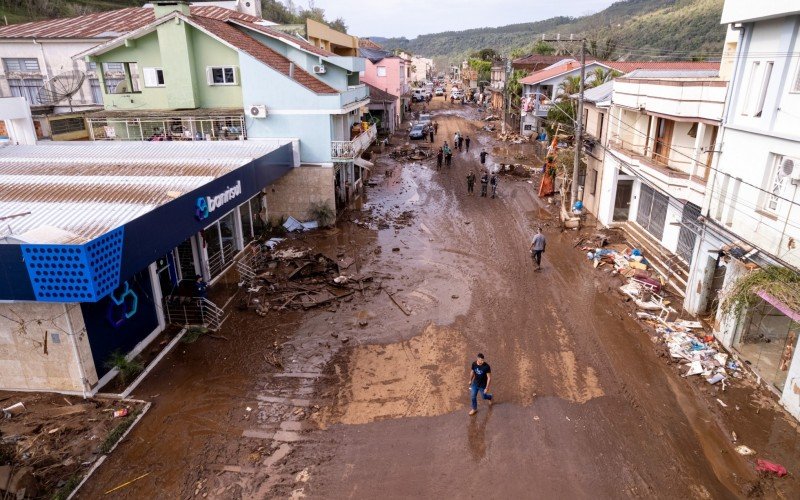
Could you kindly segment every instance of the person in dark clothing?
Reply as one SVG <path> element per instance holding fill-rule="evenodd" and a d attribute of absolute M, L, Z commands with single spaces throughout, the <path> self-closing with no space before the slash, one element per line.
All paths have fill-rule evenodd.
<path fill-rule="evenodd" d="M 469 384 L 471 399 L 471 409 L 468 415 L 473 415 L 477 413 L 477 396 L 480 391 L 483 399 L 488 400 L 491 407 L 493 403 L 493 397 L 489 391 L 491 380 L 491 369 L 488 363 L 485 362 L 485 358 L 482 353 L 478 353 L 476 361 L 472 362 L 470 380 Z"/>
<path fill-rule="evenodd" d="M 481 178 L 481 197 L 486 197 L 487 195 L 487 191 L 489 179 L 488 173 L 484 172 Z"/>
<path fill-rule="evenodd" d="M 438 122 L 434 122 L 433 126 L 434 128 L 434 134 L 438 134 Z"/>
<path fill-rule="evenodd" d="M 482 150 L 479 156 L 480 156 L 480 161 L 481 165 L 484 165 L 486 161 L 486 158 L 488 154 L 485 150 Z"/>
<path fill-rule="evenodd" d="M 541 257 L 545 250 L 546 246 L 546 240 L 544 236 L 541 231 L 541 228 L 537 228 L 537 232 L 534 236 L 531 243 L 530 249 L 532 257 L 537 267 L 536 268 L 537 271 L 541 269 Z"/>
<path fill-rule="evenodd" d="M 208 284 L 203 280 L 201 275 L 195 275 L 195 297 L 206 298 L 207 296 Z"/>
<path fill-rule="evenodd" d="M 476 178 L 476 177 L 473 171 L 470 171 L 468 175 L 467 174 L 467 179 L 468 195 L 473 195 L 474 193 L 474 186 Z"/>
<path fill-rule="evenodd" d="M 491 198 L 495 198 L 496 196 L 496 192 L 498 181 L 497 175 L 496 173 L 492 173 L 490 180 L 491 190 Z"/>
<path fill-rule="evenodd" d="M 434 134 L 433 127 L 430 127 L 429 130 L 429 138 L 431 143 L 434 143 Z"/>
<path fill-rule="evenodd" d="M 442 148 L 439 148 L 438 152 L 437 153 L 437 170 L 441 170 L 443 159 L 444 154 Z"/>
<path fill-rule="evenodd" d="M 467 136 L 465 140 L 466 151 L 469 152 L 469 151 L 471 140 L 469 136 Z"/>
<path fill-rule="evenodd" d="M 457 144 L 458 150 L 461 151 L 462 149 L 464 138 L 463 136 L 459 136 Z"/>
<path fill-rule="evenodd" d="M 452 156 L 452 152 L 446 143 L 444 148 L 445 160 L 445 164 L 448 168 L 449 167 L 451 166 Z"/>

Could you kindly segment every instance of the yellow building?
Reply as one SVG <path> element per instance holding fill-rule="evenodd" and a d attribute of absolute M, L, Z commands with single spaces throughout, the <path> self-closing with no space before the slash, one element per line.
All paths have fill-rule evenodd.
<path fill-rule="evenodd" d="M 340 56 L 358 56 L 359 38 L 335 30 L 322 23 L 309 19 L 306 20 L 306 37 L 308 41 L 318 47 L 336 54 Z"/>

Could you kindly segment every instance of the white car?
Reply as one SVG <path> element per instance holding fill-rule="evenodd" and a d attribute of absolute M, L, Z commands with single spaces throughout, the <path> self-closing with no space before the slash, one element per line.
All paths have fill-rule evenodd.
<path fill-rule="evenodd" d="M 456 99 L 462 99 L 463 97 L 463 92 L 459 89 L 455 89 L 451 91 L 451 98 Z"/>
<path fill-rule="evenodd" d="M 445 92 L 445 91 L 443 88 L 439 87 L 435 89 L 434 94 L 437 96 L 443 96 Z"/>

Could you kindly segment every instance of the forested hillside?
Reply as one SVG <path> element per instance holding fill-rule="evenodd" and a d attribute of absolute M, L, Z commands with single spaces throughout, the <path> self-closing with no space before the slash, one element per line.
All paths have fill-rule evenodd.
<path fill-rule="evenodd" d="M 557 17 L 537 22 L 517 24 L 493 28 L 483 28 L 422 35 L 412 39 L 371 37 L 389 49 L 401 49 L 435 58 L 437 63 L 461 61 L 468 54 L 483 48 L 492 48 L 504 54 L 530 52 L 535 42 L 544 34 L 581 35 L 604 44 L 609 39 L 615 44 L 614 58 L 651 59 L 663 55 L 678 55 L 688 58 L 719 57 L 726 28 L 719 24 L 723 0 L 623 0 L 615 3 L 603 11 L 579 18 Z M 563 44 L 558 49 L 563 51 L 575 48 Z"/>

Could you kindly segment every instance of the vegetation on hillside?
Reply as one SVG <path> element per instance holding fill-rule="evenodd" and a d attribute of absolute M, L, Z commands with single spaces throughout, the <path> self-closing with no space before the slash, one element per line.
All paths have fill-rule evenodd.
<path fill-rule="evenodd" d="M 440 68 L 463 60 L 474 51 L 486 47 L 492 47 L 503 55 L 532 53 L 575 54 L 579 46 L 575 43 L 541 43 L 542 34 L 552 37 L 559 33 L 566 38 L 571 34 L 588 37 L 590 53 L 598 57 L 613 57 L 617 59 L 657 59 L 661 56 L 691 59 L 719 58 L 726 28 L 719 23 L 724 0 L 623 0 L 615 3 L 601 12 L 577 18 L 557 17 L 541 21 L 490 28 L 481 28 L 422 35 L 410 40 L 405 38 L 371 38 L 389 49 L 400 49 L 433 58 Z"/>
<path fill-rule="evenodd" d="M 146 0 L 0 0 L 0 22 L 11 24 L 50 18 L 74 17 L 90 13 L 144 5 Z M 304 24 L 308 18 L 324 23 L 335 29 L 343 32 L 347 32 L 347 25 L 341 17 L 331 21 L 326 19 L 324 9 L 316 6 L 313 0 L 309 0 L 306 7 L 299 6 L 292 0 L 262 0 L 262 14 L 265 19 L 282 24 Z"/>

